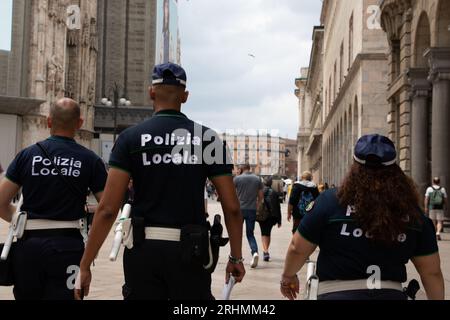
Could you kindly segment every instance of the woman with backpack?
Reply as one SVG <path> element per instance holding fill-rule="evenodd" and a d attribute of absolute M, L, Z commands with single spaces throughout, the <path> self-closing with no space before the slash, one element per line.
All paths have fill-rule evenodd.
<path fill-rule="evenodd" d="M 288 223 L 293 219 L 293 224 L 292 233 L 295 234 L 300 223 L 302 219 L 306 214 L 306 209 L 320 194 L 317 185 L 312 181 L 313 177 L 311 172 L 305 171 L 301 177 L 301 181 L 297 182 L 293 185 L 288 205 Z"/>
<path fill-rule="evenodd" d="M 403 289 L 403 284 L 408 280 L 406 265 L 411 260 L 421 278 L 426 294 L 430 300 L 443 300 L 445 294 L 444 281 L 440 265 L 440 257 L 433 224 L 423 213 L 418 192 L 411 178 L 406 175 L 397 164 L 397 153 L 393 142 L 387 138 L 379 135 L 369 135 L 361 138 L 355 148 L 353 166 L 339 190 L 328 190 L 307 208 L 308 212 L 302 220 L 288 250 L 281 282 L 281 294 L 293 301 L 299 293 L 299 282 L 296 274 L 304 265 L 308 257 L 319 247 L 320 251 L 317 262 L 318 292 L 318 300 L 407 300 L 408 296 Z M 410 292 L 411 299 L 416 292 Z"/>
<path fill-rule="evenodd" d="M 443 224 L 445 219 L 445 215 L 447 195 L 446 190 L 440 184 L 440 178 L 437 177 L 433 179 L 433 185 L 426 190 L 425 199 L 425 211 L 430 219 L 432 220 L 436 229 L 436 237 L 438 241 L 442 241 L 441 234 L 443 230 Z"/>
<path fill-rule="evenodd" d="M 269 249 L 271 241 L 271 232 L 274 226 L 278 224 L 278 228 L 281 228 L 282 222 L 280 201 L 279 198 L 279 193 L 272 189 L 272 179 L 271 177 L 264 180 L 264 200 L 258 209 L 257 217 L 257 221 L 259 222 L 261 230 L 264 255 L 263 257 L 265 262 L 270 262 L 270 256 Z"/>

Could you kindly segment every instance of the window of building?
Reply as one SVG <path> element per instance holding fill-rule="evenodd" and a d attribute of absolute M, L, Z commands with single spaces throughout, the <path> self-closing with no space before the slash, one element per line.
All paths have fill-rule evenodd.
<path fill-rule="evenodd" d="M 335 62 L 334 67 L 334 76 L 333 80 L 334 82 L 333 86 L 334 94 L 334 98 L 333 96 L 334 100 L 335 100 L 338 94 L 337 87 L 338 80 L 337 79 L 337 62 Z"/>
<path fill-rule="evenodd" d="M 332 86 L 331 77 L 330 75 L 329 82 L 329 93 L 328 100 L 329 110 L 331 110 L 332 104 L 332 98 L 331 98 L 333 94 L 332 91 Z"/>
<path fill-rule="evenodd" d="M 353 50 L 354 26 L 354 22 L 353 13 L 352 13 L 349 24 L 349 60 L 348 69 L 350 69 L 352 65 L 353 61 Z"/>
<path fill-rule="evenodd" d="M 392 65 L 392 69 L 393 67 L 392 73 L 394 77 L 394 79 L 398 77 L 400 75 L 401 61 L 401 51 L 400 40 L 393 40 L 392 43 L 392 60 L 393 58 Z"/>
<path fill-rule="evenodd" d="M 344 70 L 343 72 L 344 64 L 344 43 L 342 42 L 340 50 L 340 57 L 339 76 L 340 80 L 339 87 L 341 88 L 343 83 L 344 77 Z"/>
<path fill-rule="evenodd" d="M 395 120 L 396 136 L 395 134 L 396 140 L 396 145 L 399 152 L 400 152 L 401 128 L 401 119 L 400 108 L 400 104 L 396 102 L 395 115 Z"/>

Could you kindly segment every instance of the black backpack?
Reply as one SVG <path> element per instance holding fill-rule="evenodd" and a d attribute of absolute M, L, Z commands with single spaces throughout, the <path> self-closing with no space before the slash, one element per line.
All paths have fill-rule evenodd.
<path fill-rule="evenodd" d="M 267 220 L 271 215 L 271 212 L 270 203 L 268 203 L 266 199 L 270 196 L 271 196 L 271 190 L 272 192 L 274 191 L 269 188 L 266 189 L 264 193 L 264 199 L 257 209 L 257 211 L 256 220 L 259 222 L 263 222 Z"/>

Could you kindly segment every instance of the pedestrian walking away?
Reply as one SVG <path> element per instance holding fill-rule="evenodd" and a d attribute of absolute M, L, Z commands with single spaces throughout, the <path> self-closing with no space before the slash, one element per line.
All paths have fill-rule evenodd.
<path fill-rule="evenodd" d="M 257 207 L 262 203 L 264 198 L 263 191 L 263 183 L 259 177 L 251 173 L 250 165 L 247 164 L 240 167 L 241 175 L 234 178 L 234 184 L 236 188 L 240 203 L 240 206 L 246 226 L 246 234 L 249 245 L 251 249 L 252 259 L 250 264 L 251 268 L 256 268 L 258 264 L 259 260 L 258 245 L 254 233 L 256 219 Z"/>
<path fill-rule="evenodd" d="M 279 194 L 272 189 L 272 178 L 270 177 L 265 179 L 265 186 L 263 191 L 264 195 L 264 201 L 259 205 L 257 217 L 262 217 L 258 220 L 261 230 L 263 250 L 263 258 L 265 262 L 270 262 L 270 252 L 269 252 L 271 240 L 271 233 L 274 226 L 277 225 L 280 229 L 282 225 L 281 207 L 280 204 Z M 265 214 L 261 214 L 262 212 L 266 212 Z"/>
<path fill-rule="evenodd" d="M 210 240 L 205 208 L 205 188 L 207 177 L 214 184 L 220 197 L 230 242 L 231 253 L 226 269 L 226 281 L 232 276 L 240 283 L 246 271 L 242 263 L 242 227 L 243 221 L 239 208 L 239 204 L 232 178 L 233 164 L 229 161 L 226 147 L 215 132 L 194 122 L 181 112 L 181 105 L 187 101 L 189 94 L 186 90 L 187 77 L 184 69 L 172 62 L 155 66 L 149 93 L 154 103 L 155 113 L 152 118 L 121 133 L 112 151 L 107 185 L 95 216 L 88 244 L 80 267 L 80 289 L 75 291 L 77 298 L 88 295 L 91 281 L 90 267 L 107 236 L 119 212 L 122 196 L 126 190 L 129 180 L 133 178 L 134 195 L 128 239 L 124 239 L 126 246 L 123 261 L 125 283 L 122 292 L 125 300 L 209 300 L 214 299 L 211 292 L 211 275 L 218 256 L 212 257 L 210 252 L 218 252 L 217 243 Z M 218 239 L 220 245 L 227 243 Z"/>
<path fill-rule="evenodd" d="M 87 227 L 85 206 L 87 193 L 91 191 L 99 202 L 106 182 L 107 173 L 103 161 L 91 151 L 76 143 L 74 137 L 83 124 L 78 103 L 70 99 L 62 99 L 52 105 L 48 119 L 51 137 L 20 152 L 9 167 L 5 177 L 0 185 L 0 217 L 14 225 L 18 240 L 8 256 L 13 266 L 14 295 L 17 300 L 73 300 L 75 280 L 84 248 L 84 241 L 87 236 Z M 23 204 L 20 209 L 22 215 L 13 215 L 14 208 L 9 204 L 22 186 Z"/>
<path fill-rule="evenodd" d="M 433 179 L 433 185 L 429 187 L 426 191 L 425 198 L 425 204 L 424 206 L 427 214 L 432 221 L 436 229 L 436 236 L 438 241 L 441 241 L 441 232 L 443 231 L 443 227 L 445 218 L 445 214 L 447 206 L 447 193 L 445 188 L 440 185 L 440 178 L 437 177 Z"/>
<path fill-rule="evenodd" d="M 354 162 L 341 188 L 327 191 L 311 204 L 296 233 L 288 250 L 280 288 L 282 295 L 292 300 L 296 298 L 299 292 L 299 282 L 296 274 L 304 265 L 308 257 L 319 247 L 320 251 L 317 263 L 318 289 L 318 300 L 404 300 L 409 299 L 402 286 L 407 280 L 406 264 L 411 260 L 419 273 L 428 299 L 444 300 L 444 281 L 440 266 L 440 257 L 433 224 L 420 208 L 420 197 L 413 181 L 401 169 L 397 164 L 397 154 L 394 144 L 388 138 L 377 135 L 364 136 L 357 142 L 354 153 Z"/>
<path fill-rule="evenodd" d="M 293 227 L 292 232 L 295 233 L 302 219 L 306 214 L 306 210 L 310 203 L 314 201 L 319 195 L 319 191 L 316 185 L 312 180 L 312 176 L 311 172 L 307 171 L 302 174 L 301 181 L 295 183 L 292 189 L 289 201 L 288 208 L 288 222 L 293 221 Z"/>

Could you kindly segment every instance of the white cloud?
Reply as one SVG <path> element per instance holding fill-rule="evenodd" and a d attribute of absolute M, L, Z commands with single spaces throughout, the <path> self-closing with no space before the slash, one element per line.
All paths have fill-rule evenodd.
<path fill-rule="evenodd" d="M 191 0 L 179 2 L 180 29 L 182 42 L 182 62 L 188 73 L 191 98 L 184 110 L 193 119 L 202 121 L 205 125 L 219 129 L 256 128 L 279 129 L 283 136 L 295 137 L 297 133 L 297 100 L 294 94 L 294 79 L 299 76 L 300 68 L 308 65 L 311 45 L 312 27 L 319 23 L 321 0 L 226 0 Z M 247 54 L 254 54 L 254 59 Z"/>

